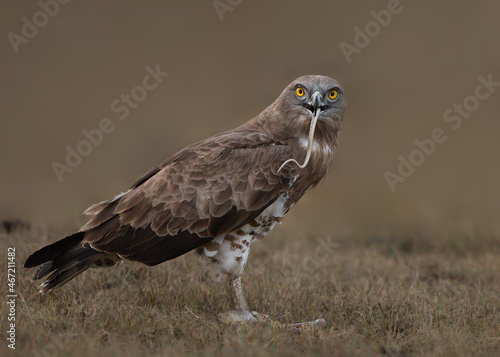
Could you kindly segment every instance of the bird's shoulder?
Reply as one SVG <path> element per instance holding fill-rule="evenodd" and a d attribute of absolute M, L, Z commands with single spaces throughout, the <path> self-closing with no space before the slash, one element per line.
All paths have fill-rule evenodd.
<path fill-rule="evenodd" d="M 276 139 L 269 133 L 254 127 L 243 126 L 213 136 L 186 147 L 154 167 L 133 184 L 131 189 L 137 188 L 156 176 L 158 180 L 163 176 L 167 176 L 179 174 L 187 174 L 197 171 L 202 171 L 204 175 L 217 174 L 223 173 L 222 169 L 231 170 L 255 170 L 272 169 L 275 165 L 274 174 L 277 170 L 279 161 L 292 157 L 292 149 L 286 143 Z"/>

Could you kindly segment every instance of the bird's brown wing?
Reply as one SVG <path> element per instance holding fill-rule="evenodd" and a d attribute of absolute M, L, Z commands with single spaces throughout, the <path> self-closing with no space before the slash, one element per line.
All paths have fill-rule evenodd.
<path fill-rule="evenodd" d="M 154 265 L 181 255 L 219 236 L 239 228 L 253 220 L 267 207 L 275 201 L 290 184 L 296 172 L 292 164 L 278 173 L 279 166 L 292 156 L 287 146 L 266 143 L 252 147 L 230 148 L 195 147 L 186 149 L 147 174 L 126 193 L 114 199 L 90 207 L 86 212 L 94 215 L 81 231 L 86 231 L 83 243 L 87 243 L 97 250 L 109 253 L 116 253 L 125 259 L 137 261 L 150 265 Z"/>

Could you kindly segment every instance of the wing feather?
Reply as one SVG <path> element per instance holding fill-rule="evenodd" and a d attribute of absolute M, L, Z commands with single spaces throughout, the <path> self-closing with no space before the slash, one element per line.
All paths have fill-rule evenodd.
<path fill-rule="evenodd" d="M 126 259 L 139 261 L 152 265 L 181 255 L 221 235 L 232 231 L 252 221 L 287 189 L 296 172 L 289 170 L 278 173 L 279 166 L 292 156 L 289 147 L 268 142 L 246 143 L 241 147 L 241 139 L 225 142 L 220 135 L 198 145 L 187 148 L 145 175 L 126 193 L 114 199 L 92 206 L 87 212 L 94 215 L 81 230 L 86 232 L 84 242 L 90 244 L 95 249 L 108 253 L 115 253 Z M 253 140 L 262 137 L 252 136 Z"/>

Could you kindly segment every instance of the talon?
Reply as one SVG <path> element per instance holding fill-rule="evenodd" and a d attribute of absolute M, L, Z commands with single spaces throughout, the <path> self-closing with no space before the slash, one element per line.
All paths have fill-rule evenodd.
<path fill-rule="evenodd" d="M 268 316 L 268 315 L 257 312 L 256 311 L 252 311 L 251 313 L 254 318 L 259 322 L 269 322 L 273 320 Z"/>
<path fill-rule="evenodd" d="M 218 316 L 219 320 L 223 323 L 232 324 L 234 324 L 255 323 L 259 321 L 253 316 L 253 314 L 248 311 L 244 310 L 230 310 L 232 311 L 227 311 L 219 314 Z"/>

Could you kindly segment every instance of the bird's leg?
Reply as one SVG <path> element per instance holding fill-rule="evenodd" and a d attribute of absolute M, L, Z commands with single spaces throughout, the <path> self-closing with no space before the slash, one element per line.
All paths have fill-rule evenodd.
<path fill-rule="evenodd" d="M 231 293 L 236 306 L 236 310 L 232 310 L 219 314 L 219 318 L 222 322 L 227 323 L 233 324 L 238 323 L 253 323 L 258 322 L 257 318 L 251 313 L 247 302 L 244 294 L 241 282 L 241 277 L 236 277 L 231 280 Z"/>
<path fill-rule="evenodd" d="M 241 277 L 236 277 L 238 278 L 235 278 L 231 281 L 232 289 L 231 289 L 234 301 L 237 309 L 240 310 L 244 310 L 249 311 L 249 307 L 244 294 L 241 282 Z"/>
<path fill-rule="evenodd" d="M 250 312 L 250 308 L 249 307 L 244 294 L 241 282 L 241 276 L 232 280 L 231 285 L 232 283 L 232 290 L 233 298 L 235 302 L 237 310 L 242 311 L 249 312 L 253 316 L 254 320 L 251 322 L 267 322 L 271 321 L 270 316 L 254 311 Z"/>
<path fill-rule="evenodd" d="M 244 294 L 241 282 L 241 277 L 236 277 L 231 280 L 231 291 L 236 306 L 236 310 L 232 310 L 219 314 L 219 318 L 222 322 L 231 324 L 252 323 L 260 322 L 261 323 L 268 323 L 276 328 L 293 330 L 298 332 L 317 329 L 325 326 L 326 324 L 325 320 L 321 319 L 293 324 L 282 323 L 278 321 L 273 320 L 267 315 L 250 310 Z"/>

